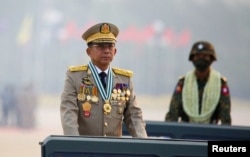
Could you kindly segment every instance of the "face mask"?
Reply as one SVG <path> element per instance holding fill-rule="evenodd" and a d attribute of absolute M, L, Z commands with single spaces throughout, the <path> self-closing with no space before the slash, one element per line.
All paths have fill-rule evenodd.
<path fill-rule="evenodd" d="M 201 59 L 193 61 L 193 65 L 195 66 L 196 70 L 200 71 L 201 72 L 206 71 L 204 70 L 208 69 L 212 62 L 212 61 L 207 60 L 203 59 Z"/>

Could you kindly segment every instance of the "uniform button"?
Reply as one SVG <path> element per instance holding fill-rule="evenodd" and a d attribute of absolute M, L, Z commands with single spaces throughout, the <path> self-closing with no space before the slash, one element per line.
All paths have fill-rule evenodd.
<path fill-rule="evenodd" d="M 103 124 L 106 126 L 108 126 L 108 123 L 106 122 Z"/>

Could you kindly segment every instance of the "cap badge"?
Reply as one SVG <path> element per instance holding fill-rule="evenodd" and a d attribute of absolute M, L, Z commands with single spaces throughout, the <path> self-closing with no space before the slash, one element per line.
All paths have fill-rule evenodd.
<path fill-rule="evenodd" d="M 105 23 L 106 24 L 101 25 L 101 29 L 100 32 L 102 33 L 106 33 L 104 34 L 110 33 L 110 26 L 109 25 Z"/>
<path fill-rule="evenodd" d="M 203 44 L 199 44 L 198 47 L 199 50 L 203 49 L 204 45 L 203 47 Z"/>

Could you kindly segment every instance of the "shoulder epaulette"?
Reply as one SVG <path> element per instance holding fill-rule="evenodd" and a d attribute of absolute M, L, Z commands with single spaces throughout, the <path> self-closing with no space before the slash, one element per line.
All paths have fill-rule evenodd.
<path fill-rule="evenodd" d="M 88 68 L 88 66 L 86 65 L 80 65 L 78 66 L 69 66 L 69 70 L 72 72 L 81 71 L 87 70 Z"/>
<path fill-rule="evenodd" d="M 221 77 L 221 79 L 225 82 L 227 82 L 227 78 L 225 77 Z"/>
<path fill-rule="evenodd" d="M 127 70 L 118 68 L 112 68 L 115 73 L 123 75 L 130 77 L 132 77 L 133 76 L 133 72 L 131 70 Z"/>

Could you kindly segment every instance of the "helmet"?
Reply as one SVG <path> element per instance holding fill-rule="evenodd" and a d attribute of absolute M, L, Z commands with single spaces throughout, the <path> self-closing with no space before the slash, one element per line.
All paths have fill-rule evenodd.
<path fill-rule="evenodd" d="M 189 61 L 192 61 L 193 55 L 201 53 L 207 54 L 211 55 L 211 56 L 213 60 L 217 60 L 216 55 L 214 48 L 212 44 L 206 41 L 199 41 L 195 43 L 194 43 L 191 50 L 189 57 Z"/>

